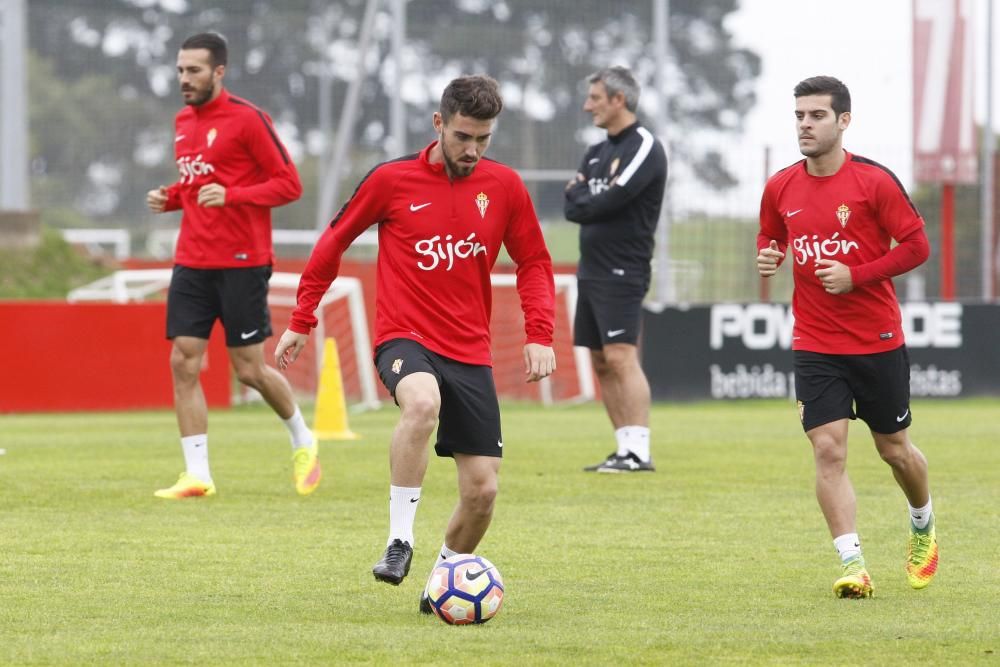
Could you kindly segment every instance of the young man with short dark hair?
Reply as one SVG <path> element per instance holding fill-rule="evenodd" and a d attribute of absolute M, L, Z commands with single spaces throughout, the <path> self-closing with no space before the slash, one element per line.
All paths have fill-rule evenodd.
<path fill-rule="evenodd" d="M 456 78 L 446 88 L 432 120 L 438 138 L 420 152 L 378 165 L 363 180 L 318 241 L 300 281 L 295 312 L 274 354 L 281 369 L 295 360 L 317 321 L 313 313 L 321 296 L 338 274 L 341 255 L 355 238 L 374 223 L 379 233 L 375 330 L 375 364 L 383 382 L 400 408 L 400 417 L 390 444 L 390 530 L 384 554 L 372 570 L 376 579 L 398 586 L 409 572 L 414 546 L 413 525 L 428 461 L 428 440 L 437 426 L 436 454 L 456 461 L 459 500 L 447 528 L 438 562 L 457 553 L 472 553 L 486 533 L 493 517 L 503 445 L 498 401 L 491 368 L 490 323 L 492 292 L 490 273 L 502 244 L 517 265 L 517 286 L 525 321 L 524 369 L 526 382 L 535 382 L 553 373 L 554 282 L 551 262 L 529 194 L 515 170 L 484 157 L 503 104 L 496 81 L 483 75 Z M 420 611 L 432 613 L 427 599 L 421 596 Z"/>
<path fill-rule="evenodd" d="M 240 383 L 257 390 L 283 421 L 289 432 L 293 451 L 293 479 L 298 493 L 305 495 L 314 491 L 322 478 L 316 443 L 297 406 L 286 378 L 264 362 L 263 342 L 272 333 L 266 293 L 274 259 L 271 236 L 271 209 L 297 200 L 302 191 L 297 170 L 276 134 L 271 119 L 254 105 L 229 93 L 223 86 L 227 60 L 227 42 L 215 32 L 191 36 L 182 44 L 177 57 L 177 75 L 185 107 L 176 115 L 174 145 L 179 180 L 169 187 L 162 186 L 147 193 L 147 206 L 155 213 L 183 210 L 167 304 L 167 336 L 173 343 L 170 361 L 173 377 L 175 405 L 186 468 L 174 485 L 154 492 L 158 498 L 175 499 L 215 495 L 216 489 L 208 463 L 207 408 L 199 378 L 211 330 L 217 318 L 224 326 L 229 356 Z"/>
<path fill-rule="evenodd" d="M 927 587 L 937 570 L 938 552 L 925 457 L 908 437 L 911 422 L 909 364 L 898 304 L 891 279 L 921 265 L 930 253 L 923 220 L 895 175 L 882 165 L 842 149 L 842 136 L 852 120 L 849 89 L 834 77 L 818 76 L 801 81 L 795 88 L 795 113 L 799 150 L 806 158 L 778 172 L 767 182 L 761 202 L 757 265 L 761 277 L 773 276 L 788 252 L 793 264 L 793 342 L 796 392 L 800 420 L 813 448 L 816 472 L 816 495 L 842 563 L 842 574 L 832 588 L 838 598 L 869 598 L 873 592 L 856 527 L 856 498 L 846 471 L 849 420 L 859 418 L 866 422 L 881 458 L 891 467 L 895 479 L 908 500 L 910 516 L 909 548 L 906 569 L 911 588 Z"/>

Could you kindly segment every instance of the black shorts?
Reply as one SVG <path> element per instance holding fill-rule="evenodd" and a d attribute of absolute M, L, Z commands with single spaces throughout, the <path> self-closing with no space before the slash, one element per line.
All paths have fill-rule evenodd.
<path fill-rule="evenodd" d="M 393 339 L 382 344 L 376 349 L 375 364 L 384 385 L 394 397 L 397 383 L 412 372 L 427 372 L 435 377 L 440 390 L 441 402 L 435 450 L 438 456 L 449 457 L 456 453 L 484 456 L 502 457 L 503 448 L 498 400 L 492 370 L 489 366 L 465 364 L 434 353 L 415 341 L 407 339 Z"/>
<path fill-rule="evenodd" d="M 909 427 L 913 417 L 910 409 L 909 358 L 905 345 L 891 351 L 866 355 L 834 355 L 803 351 L 794 351 L 795 388 L 800 418 L 805 431 L 844 418 L 861 418 L 874 433 L 891 434 Z"/>
<path fill-rule="evenodd" d="M 271 266 L 222 269 L 196 269 L 175 264 L 168 293 L 167 310 L 167 338 L 172 339 L 180 335 L 208 339 L 216 319 L 220 319 L 224 328 L 228 347 L 247 346 L 263 342 L 272 332 L 267 300 L 268 284 L 272 271 Z"/>
<path fill-rule="evenodd" d="M 623 283 L 603 280 L 579 280 L 578 285 L 578 293 L 574 323 L 574 345 L 581 346 L 597 350 L 609 344 L 624 343 L 634 345 L 638 343 L 642 316 L 642 303 L 649 285 Z"/>

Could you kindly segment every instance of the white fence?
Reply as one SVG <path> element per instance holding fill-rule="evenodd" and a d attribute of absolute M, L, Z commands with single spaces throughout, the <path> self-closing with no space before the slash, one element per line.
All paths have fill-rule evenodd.
<path fill-rule="evenodd" d="M 69 243 L 84 246 L 92 256 L 103 256 L 105 252 L 104 246 L 111 246 L 114 258 L 121 261 L 131 257 L 131 234 L 128 230 L 112 228 L 88 228 L 84 229 L 70 228 L 61 230 L 63 238 Z M 179 233 L 179 228 L 153 229 L 146 236 L 146 252 L 152 257 L 159 260 L 170 259 L 173 255 Z M 275 246 L 305 246 L 311 248 L 319 238 L 320 232 L 315 230 L 293 229 L 272 229 L 272 241 Z M 377 233 L 373 228 L 362 233 L 353 244 L 377 246 L 378 240 Z"/>

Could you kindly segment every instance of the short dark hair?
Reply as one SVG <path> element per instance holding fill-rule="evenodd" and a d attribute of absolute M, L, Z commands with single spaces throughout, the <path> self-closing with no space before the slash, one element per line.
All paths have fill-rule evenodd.
<path fill-rule="evenodd" d="M 439 111 L 445 123 L 456 113 L 479 120 L 492 120 L 499 115 L 503 107 L 503 102 L 500 94 L 498 81 L 486 75 L 469 75 L 454 79 L 447 86 L 442 95 Z"/>
<path fill-rule="evenodd" d="M 588 77 L 589 84 L 603 83 L 609 99 L 620 93 L 624 95 L 626 107 L 628 111 L 635 113 L 637 109 L 640 87 L 629 69 L 621 66 L 613 66 L 599 70 Z"/>
<path fill-rule="evenodd" d="M 831 76 L 814 76 L 799 82 L 794 89 L 795 98 L 805 96 L 830 94 L 831 98 L 831 106 L 837 118 L 843 113 L 851 111 L 851 99 L 849 90 L 843 82 Z"/>
<path fill-rule="evenodd" d="M 197 34 L 187 38 L 181 46 L 181 50 L 205 49 L 209 51 L 211 63 L 213 68 L 220 65 L 226 66 L 228 58 L 228 52 L 227 43 L 224 37 L 218 33 L 214 32 L 206 32 Z"/>

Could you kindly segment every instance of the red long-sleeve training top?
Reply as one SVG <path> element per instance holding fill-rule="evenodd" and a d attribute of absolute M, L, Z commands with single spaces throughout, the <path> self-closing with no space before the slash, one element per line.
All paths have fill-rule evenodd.
<path fill-rule="evenodd" d="M 434 142 L 421 152 L 378 165 L 366 176 L 320 238 L 301 277 L 290 330 L 307 334 L 316 323 L 314 309 L 338 273 L 342 253 L 369 225 L 378 224 L 378 241 L 375 346 L 394 338 L 414 339 L 435 353 L 465 363 L 491 366 L 490 327 L 492 292 L 490 276 L 502 243 L 517 266 L 517 286 L 525 321 L 526 343 L 552 344 L 554 321 L 554 285 L 551 261 L 532 202 L 519 176 L 510 167 L 482 158 L 470 176 L 450 180 L 442 164 L 427 161 Z"/>
<path fill-rule="evenodd" d="M 827 354 L 872 354 L 892 350 L 904 344 L 901 316 L 892 279 L 925 262 L 930 252 L 923 220 L 894 173 L 872 160 L 845 152 L 845 161 L 836 174 L 820 177 L 809 174 L 804 159 L 771 176 L 765 187 L 760 207 L 760 231 L 757 238 L 758 251 L 774 240 L 793 264 L 793 310 L 795 319 L 792 348 Z M 818 259 L 831 259 L 849 266 L 854 289 L 850 293 L 834 295 L 827 292 L 815 274 Z M 899 245 L 890 246 L 894 238 Z"/>
<path fill-rule="evenodd" d="M 274 130 L 270 117 L 257 107 L 223 89 L 216 99 L 202 105 L 188 105 L 178 112 L 175 121 L 175 154 L 180 180 L 168 188 L 165 210 L 184 210 L 175 256 L 175 263 L 194 268 L 223 268 L 265 266 L 273 263 L 271 231 L 271 208 L 293 202 L 301 196 L 302 188 L 296 168 Z M 223 207 L 204 207 L 197 203 L 199 188 L 215 182 L 226 188 L 225 203 Z"/>

